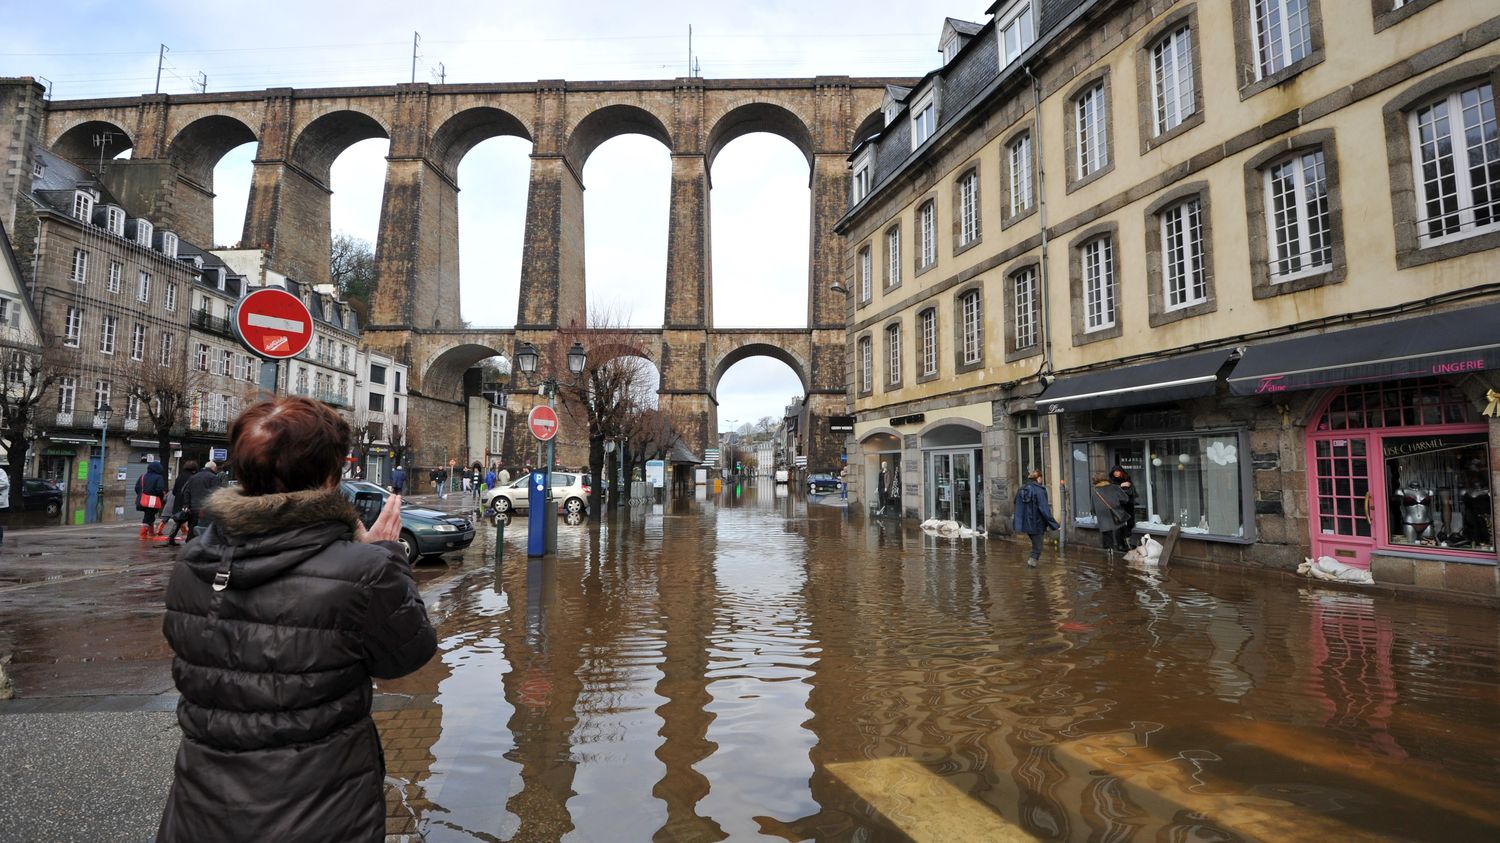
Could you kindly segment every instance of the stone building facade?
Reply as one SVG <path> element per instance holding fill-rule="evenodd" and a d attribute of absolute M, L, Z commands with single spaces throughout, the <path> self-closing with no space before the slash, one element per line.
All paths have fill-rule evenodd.
<path fill-rule="evenodd" d="M 849 390 L 858 425 L 850 442 L 850 498 L 860 510 L 955 519 L 994 533 L 1008 533 L 1013 495 L 1026 470 L 1043 469 L 1068 541 L 1100 544 L 1090 505 L 1090 478 L 1117 464 L 1131 473 L 1138 493 L 1136 533 L 1181 530 L 1178 556 L 1286 569 L 1314 554 L 1372 570 L 1376 580 L 1496 595 L 1493 488 L 1500 479 L 1500 410 L 1486 395 L 1499 385 L 1494 261 L 1500 226 L 1491 197 L 1500 184 L 1494 109 L 1500 22 L 1484 4 L 1237 0 L 1227 3 L 1133 0 L 1001 0 L 986 23 L 944 26 L 945 64 L 910 88 L 888 89 L 883 130 L 851 155 L 851 205 L 837 228 L 846 240 Z M 1285 26 L 1253 26 L 1285 12 Z"/>

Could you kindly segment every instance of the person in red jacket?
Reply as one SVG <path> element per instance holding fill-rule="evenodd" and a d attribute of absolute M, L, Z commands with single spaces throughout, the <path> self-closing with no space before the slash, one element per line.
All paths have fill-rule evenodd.
<path fill-rule="evenodd" d="M 381 841 L 385 839 L 384 764 L 378 731 L 371 717 L 372 679 L 395 678 L 418 670 L 436 651 L 436 637 L 400 546 L 400 496 L 392 495 L 368 531 L 338 483 L 350 439 L 349 425 L 325 404 L 296 396 L 261 402 L 244 411 L 231 426 L 229 451 L 239 486 L 217 490 L 206 502 L 206 531 L 187 545 L 168 583 L 163 631 L 174 653 L 173 674 L 180 696 L 176 714 L 183 734 L 156 841 Z"/>

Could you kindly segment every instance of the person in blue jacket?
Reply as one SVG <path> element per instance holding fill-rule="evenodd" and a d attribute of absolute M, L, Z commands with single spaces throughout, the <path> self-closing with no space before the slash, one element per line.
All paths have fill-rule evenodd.
<path fill-rule="evenodd" d="M 1014 499 L 1014 513 L 1011 525 L 1016 532 L 1026 534 L 1031 540 L 1031 552 L 1027 562 L 1028 567 L 1036 567 L 1042 553 L 1042 540 L 1046 530 L 1060 530 L 1060 525 L 1054 518 L 1051 511 L 1046 490 L 1042 483 L 1043 476 L 1041 470 L 1033 470 L 1028 473 L 1028 480 L 1017 492 Z"/>

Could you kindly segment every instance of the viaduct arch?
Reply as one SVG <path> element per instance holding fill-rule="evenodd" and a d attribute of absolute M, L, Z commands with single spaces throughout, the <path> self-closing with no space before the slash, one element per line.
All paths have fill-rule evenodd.
<path fill-rule="evenodd" d="M 258 144 L 241 247 L 263 249 L 265 268 L 313 284 L 328 282 L 330 166 L 341 151 L 364 139 L 390 140 L 376 249 L 377 285 L 365 340 L 410 366 L 410 426 L 420 455 L 424 441 L 462 441 L 462 413 L 456 413 L 463 370 L 491 352 L 510 353 L 523 341 L 545 347 L 562 331 L 585 327 L 582 165 L 599 144 L 621 134 L 643 134 L 663 142 L 672 156 L 665 311 L 662 329 L 632 331 L 632 345 L 656 364 L 661 376 L 660 403 L 689 447 L 700 454 L 717 440 L 717 381 L 734 362 L 754 355 L 774 356 L 791 366 L 803 383 L 814 422 L 806 443 L 811 468 L 835 468 L 842 441 L 828 432 L 822 417 L 843 413 L 848 376 L 844 360 L 846 299 L 828 287 L 843 276 L 841 251 L 833 226 L 847 206 L 847 158 L 858 136 L 869 132 L 887 86 L 912 80 L 829 76 L 806 79 L 713 80 L 697 78 L 633 82 L 540 82 L 297 89 L 48 102 L 42 138 L 47 147 L 84 165 L 100 155 L 91 138 L 102 130 L 116 132 L 106 158 L 132 148 L 132 157 L 109 165 L 105 183 L 133 208 L 193 243 L 212 244 L 212 169 L 227 151 L 247 142 Z M 712 325 L 709 178 L 713 159 L 731 140 L 752 132 L 772 132 L 796 144 L 810 164 L 811 199 L 807 329 L 720 329 Z M 459 310 L 457 176 L 459 162 L 476 144 L 495 136 L 521 137 L 532 143 L 517 323 L 513 328 L 474 330 L 463 325 Z M 524 413 L 535 398 L 520 392 L 512 408 Z"/>

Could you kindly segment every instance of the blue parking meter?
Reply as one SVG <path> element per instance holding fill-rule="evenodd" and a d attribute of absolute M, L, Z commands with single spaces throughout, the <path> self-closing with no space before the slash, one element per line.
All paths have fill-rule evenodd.
<path fill-rule="evenodd" d="M 547 488 L 547 473 L 543 471 L 532 471 L 530 475 L 528 490 L 528 557 L 540 557 L 546 554 L 546 518 L 552 514 L 548 511 Z"/>

